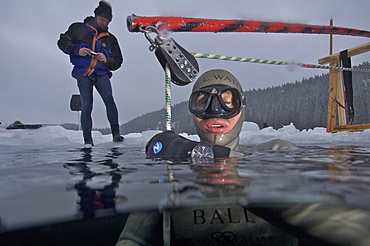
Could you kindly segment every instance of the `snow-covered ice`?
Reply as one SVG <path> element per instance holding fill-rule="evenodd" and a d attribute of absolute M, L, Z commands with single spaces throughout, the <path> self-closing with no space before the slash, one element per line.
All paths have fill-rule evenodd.
<path fill-rule="evenodd" d="M 252 122 L 244 122 L 240 138 L 240 144 L 252 146 L 258 144 L 266 142 L 273 139 L 283 139 L 291 142 L 297 145 L 313 145 L 317 146 L 344 145 L 351 145 L 368 146 L 370 143 L 370 130 L 355 132 L 349 132 L 327 133 L 325 128 L 321 127 L 300 131 L 292 124 L 283 127 L 279 129 L 274 129 L 270 127 L 259 129 L 258 125 Z M 48 126 L 37 129 L 25 129 L 7 130 L 4 128 L 0 128 L 0 146 L 15 147 L 56 147 L 60 146 L 79 147 L 83 145 L 82 131 L 67 130 L 60 126 Z M 112 143 L 112 135 L 104 135 L 97 131 L 93 131 L 93 138 L 96 147 L 112 146 L 123 147 L 144 147 L 151 137 L 160 132 L 159 130 L 152 130 L 139 133 L 131 133 L 124 135 L 125 139 L 123 143 Z M 198 135 L 189 135 L 186 133 L 179 134 L 191 140 L 199 141 Z"/>

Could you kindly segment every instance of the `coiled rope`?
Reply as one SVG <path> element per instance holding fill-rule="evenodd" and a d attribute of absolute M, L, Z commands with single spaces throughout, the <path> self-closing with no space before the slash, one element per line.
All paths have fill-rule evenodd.
<path fill-rule="evenodd" d="M 327 66 L 310 64 L 300 63 L 290 62 L 280 61 L 268 60 L 252 58 L 247 58 L 221 55 L 211 54 L 202 53 L 190 52 L 194 57 L 199 58 L 216 59 L 220 60 L 237 61 L 242 62 L 259 63 L 263 64 L 282 65 L 293 65 L 306 68 L 307 68 L 330 69 L 344 71 L 349 71 L 366 72 L 370 72 L 370 69 L 351 68 Z"/>

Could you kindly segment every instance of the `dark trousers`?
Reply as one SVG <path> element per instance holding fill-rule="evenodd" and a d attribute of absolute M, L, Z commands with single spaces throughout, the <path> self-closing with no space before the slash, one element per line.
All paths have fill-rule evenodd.
<path fill-rule="evenodd" d="M 108 75 L 103 75 L 92 78 L 85 76 L 81 76 L 77 78 L 78 87 L 80 92 L 82 110 L 81 111 L 81 125 L 84 137 L 85 142 L 92 141 L 91 133 L 92 129 L 92 119 L 91 115 L 93 107 L 93 87 L 95 87 L 102 98 L 104 103 L 106 107 L 106 111 L 107 117 L 111 127 L 113 136 L 119 135 L 118 111 L 113 97 L 111 83 Z"/>

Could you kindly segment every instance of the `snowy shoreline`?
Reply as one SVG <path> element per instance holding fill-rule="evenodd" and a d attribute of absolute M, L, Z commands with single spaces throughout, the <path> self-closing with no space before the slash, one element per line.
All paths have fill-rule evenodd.
<path fill-rule="evenodd" d="M 321 146 L 334 145 L 349 145 L 370 146 L 370 130 L 355 132 L 349 132 L 327 133 L 325 128 L 319 127 L 312 129 L 299 131 L 293 124 L 288 125 L 276 130 L 270 127 L 259 129 L 258 125 L 252 122 L 244 122 L 242 131 L 240 135 L 240 144 L 247 145 L 254 145 L 278 138 L 286 140 L 298 145 L 317 145 Z M 48 126 L 37 129 L 27 129 L 7 130 L 4 128 L 0 128 L 0 146 L 15 147 L 58 147 L 62 146 L 79 148 L 83 145 L 82 132 L 80 131 L 67 130 L 60 126 Z M 160 132 L 159 130 L 151 130 L 140 133 L 131 133 L 124 136 L 126 140 L 122 143 L 112 143 L 112 135 L 104 135 L 97 131 L 93 131 L 93 136 L 96 147 L 144 147 L 149 139 L 156 134 Z M 184 132 L 179 134 L 191 140 L 199 141 L 198 135 L 189 135 Z"/>

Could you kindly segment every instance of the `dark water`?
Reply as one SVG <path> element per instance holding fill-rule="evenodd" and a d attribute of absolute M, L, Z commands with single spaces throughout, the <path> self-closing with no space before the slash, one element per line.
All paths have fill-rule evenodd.
<path fill-rule="evenodd" d="M 152 210 L 198 206 L 208 206 L 227 203 L 245 206 L 262 217 L 283 226 L 297 230 L 299 235 L 306 235 L 324 239 L 330 242 L 346 245 L 365 245 L 369 242 L 370 232 L 370 148 L 362 146 L 342 146 L 326 148 L 305 146 L 293 151 L 255 153 L 244 158 L 233 158 L 218 160 L 214 162 L 185 162 L 172 163 L 145 159 L 144 148 L 114 148 L 68 149 L 64 148 L 24 149 L 5 148 L 0 150 L 0 217 L 2 237 L 9 241 L 14 239 L 10 235 L 34 228 L 42 228 L 43 238 L 48 238 L 57 225 L 66 225 L 60 231 L 65 231 L 78 223 L 94 223 L 90 221 L 102 221 L 104 228 L 116 227 L 115 232 L 110 231 L 112 242 L 124 225 L 125 216 L 131 211 Z"/>

